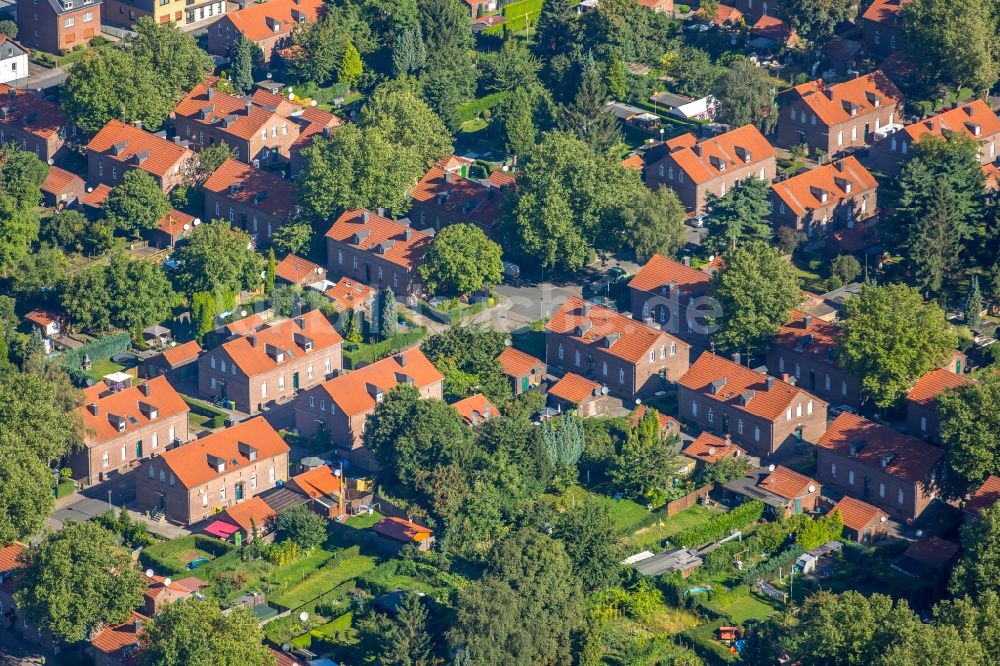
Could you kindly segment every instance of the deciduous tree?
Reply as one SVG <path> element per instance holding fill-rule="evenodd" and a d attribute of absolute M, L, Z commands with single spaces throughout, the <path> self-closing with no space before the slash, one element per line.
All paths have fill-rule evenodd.
<path fill-rule="evenodd" d="M 963 548 L 963 553 L 953 568 L 949 588 L 954 595 L 967 595 L 974 599 L 986 592 L 1000 593 L 1000 528 L 1000 505 L 995 505 L 979 513 L 979 518 L 968 523 L 961 529 L 961 541 Z"/>
<path fill-rule="evenodd" d="M 311 225 L 305 222 L 286 224 L 280 227 L 272 236 L 272 244 L 281 254 L 301 254 L 308 250 L 312 239 L 313 229 Z"/>
<path fill-rule="evenodd" d="M 833 34 L 837 25 L 853 17 L 857 7 L 849 0 L 791 0 L 780 5 L 782 15 L 794 29 L 798 35 L 812 42 L 818 46 L 823 46 Z"/>
<path fill-rule="evenodd" d="M 8 433 L 0 431 L 0 547 L 17 540 L 26 539 L 40 531 L 53 506 L 52 473 L 38 455 Z"/>
<path fill-rule="evenodd" d="M 620 491 L 638 501 L 658 506 L 665 501 L 679 474 L 677 456 L 680 450 L 680 443 L 676 435 L 664 436 L 660 429 L 657 411 L 650 408 L 637 423 L 630 428 L 612 472 L 613 483 Z"/>
<path fill-rule="evenodd" d="M 607 506 L 593 501 L 589 501 L 577 507 L 569 510 L 559 516 L 552 536 L 561 541 L 572 562 L 575 575 L 582 583 L 584 590 L 589 591 L 617 584 L 621 578 L 621 561 L 622 555 L 618 531 Z"/>
<path fill-rule="evenodd" d="M 940 0 L 915 0 L 903 9 L 903 22 L 907 55 L 915 65 L 915 70 L 931 83 L 948 83 L 957 88 L 969 85 L 977 94 L 984 94 L 994 86 L 1000 76 L 996 27 L 998 17 L 995 6 L 983 0 L 973 0 L 956 4 Z"/>
<path fill-rule="evenodd" d="M 502 281 L 503 271 L 500 246 L 488 238 L 478 227 L 468 224 L 454 224 L 446 227 L 437 234 L 425 253 L 419 266 L 419 273 L 428 291 L 462 295 L 477 291 L 489 285 L 497 285 Z"/>
<path fill-rule="evenodd" d="M 745 59 L 736 59 L 724 70 L 718 81 L 716 95 L 719 101 L 716 117 L 718 121 L 736 128 L 749 124 L 753 124 L 764 133 L 770 133 L 776 125 L 778 113 L 775 98 L 775 82 L 764 69 L 757 66 Z"/>
<path fill-rule="evenodd" d="M 217 604 L 188 599 L 164 605 L 153 619 L 145 625 L 141 638 L 140 662 L 146 666 L 180 666 L 214 664 L 222 666 L 275 666 L 274 654 L 263 644 L 263 633 L 255 616 L 248 610 L 239 606 L 224 615 Z"/>
<path fill-rule="evenodd" d="M 103 207 L 107 220 L 117 230 L 135 239 L 139 238 L 143 231 L 154 228 L 158 220 L 170 212 L 171 206 L 161 188 L 149 173 L 141 169 L 134 169 L 126 172 L 122 179 L 122 183 L 111 190 Z"/>
<path fill-rule="evenodd" d="M 1000 376 L 988 372 L 979 382 L 944 391 L 937 397 L 937 410 L 941 440 L 947 447 L 946 460 L 953 474 L 949 476 L 949 483 L 958 487 L 954 489 L 956 495 L 975 490 L 989 475 L 1000 473 Z"/>
<path fill-rule="evenodd" d="M 398 334 L 399 328 L 397 307 L 394 294 L 391 289 L 385 288 L 378 291 L 376 301 L 374 315 L 374 332 L 380 340 L 387 340 Z"/>
<path fill-rule="evenodd" d="M 180 291 L 189 294 L 200 291 L 213 291 L 221 288 L 234 292 L 258 287 L 261 282 L 261 261 L 252 248 L 251 239 L 246 232 L 232 227 L 225 221 L 215 220 L 209 223 L 200 225 L 188 236 L 188 242 L 176 249 L 173 256 L 179 265 L 173 275 Z"/>
<path fill-rule="evenodd" d="M 313 512 L 307 504 L 302 504 L 288 509 L 279 516 L 276 526 L 276 535 L 279 540 L 291 539 L 304 551 L 308 551 L 324 542 L 327 537 L 327 519 Z"/>

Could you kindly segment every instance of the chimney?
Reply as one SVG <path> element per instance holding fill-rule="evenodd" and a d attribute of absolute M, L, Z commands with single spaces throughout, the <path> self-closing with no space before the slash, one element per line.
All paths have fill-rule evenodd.
<path fill-rule="evenodd" d="M 725 439 L 725 444 L 728 448 L 732 443 L 731 439 L 731 435 L 727 433 Z"/>
<path fill-rule="evenodd" d="M 739 364 L 741 364 L 741 355 L 739 352 L 735 352 L 731 354 L 731 359 L 734 363 Z"/>
<path fill-rule="evenodd" d="M 16 90 L 14 87 L 10 87 L 8 91 L 8 95 L 9 99 L 13 100 L 16 99 Z"/>
<path fill-rule="evenodd" d="M 141 120 L 135 120 L 134 122 L 134 126 L 139 129 L 143 129 L 143 124 Z"/>
<path fill-rule="evenodd" d="M 214 88 L 210 87 L 207 91 L 206 96 L 208 100 L 212 100 L 214 96 Z"/>
<path fill-rule="evenodd" d="M 688 267 L 692 266 L 691 265 L 691 257 L 689 256 L 684 256 L 683 259 L 683 264 Z"/>
<path fill-rule="evenodd" d="M 405 354 L 401 353 L 396 356 L 397 363 L 402 367 L 406 367 L 407 363 L 407 359 Z"/>
<path fill-rule="evenodd" d="M 246 115 L 251 115 L 253 107 L 252 97 L 244 98 L 245 105 Z"/>
<path fill-rule="evenodd" d="M 383 217 L 384 217 L 385 211 L 386 210 L 382 207 L 378 207 L 376 211 L 378 216 Z"/>
<path fill-rule="evenodd" d="M 95 403 L 91 403 L 87 405 L 88 412 L 95 416 L 99 415 L 99 406 Z"/>
<path fill-rule="evenodd" d="M 582 314 L 585 316 L 589 316 L 591 311 L 591 303 L 585 300 L 582 306 Z"/>
<path fill-rule="evenodd" d="M 450 171 L 449 171 L 445 173 L 445 182 L 449 184 L 453 182 L 454 178 L 454 173 Z"/>
<path fill-rule="evenodd" d="M 151 388 L 149 382 L 144 382 L 140 384 L 140 390 L 145 397 L 149 397 L 151 393 Z"/>
<path fill-rule="evenodd" d="M 365 210 L 362 213 L 362 220 L 365 224 L 369 221 L 370 215 L 369 211 Z"/>
<path fill-rule="evenodd" d="M 845 164 L 844 160 L 840 160 L 836 162 L 835 161 L 834 165 L 837 170 L 837 171 L 842 172 L 845 170 Z"/>
<path fill-rule="evenodd" d="M 770 391 L 773 388 L 775 379 L 769 375 L 765 380 L 766 390 Z"/>
<path fill-rule="evenodd" d="M 806 329 L 810 328 L 810 327 L 813 322 L 813 317 L 810 315 L 806 315 L 803 319 L 803 325 Z"/>
<path fill-rule="evenodd" d="M 409 241 L 412 239 L 412 229 L 408 228 L 406 228 L 404 232 L 404 240 Z"/>
<path fill-rule="evenodd" d="M 252 333 L 247 336 L 247 339 L 250 345 L 255 348 L 257 347 L 257 339 L 255 334 Z"/>

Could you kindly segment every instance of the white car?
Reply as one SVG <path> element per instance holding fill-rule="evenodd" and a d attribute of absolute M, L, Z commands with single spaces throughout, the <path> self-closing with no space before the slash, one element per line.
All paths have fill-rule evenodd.
<path fill-rule="evenodd" d="M 691 226 L 697 228 L 701 228 L 705 226 L 705 215 L 699 215 L 694 217 L 690 219 Z"/>

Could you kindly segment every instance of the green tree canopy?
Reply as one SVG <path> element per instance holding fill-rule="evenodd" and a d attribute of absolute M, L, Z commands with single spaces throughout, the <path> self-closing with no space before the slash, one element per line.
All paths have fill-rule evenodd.
<path fill-rule="evenodd" d="M 788 0 L 779 6 L 784 19 L 794 28 L 798 35 L 820 46 L 824 45 L 833 34 L 838 24 L 853 18 L 856 11 L 856 5 L 850 0 Z"/>
<path fill-rule="evenodd" d="M 930 83 L 946 83 L 956 87 L 969 86 L 978 94 L 984 94 L 992 88 L 1000 77 L 999 49 L 997 41 L 997 10 L 994 4 L 981 0 L 974 0 L 957 4 L 941 0 L 915 0 L 904 7 L 903 22 L 907 55 L 921 76 Z"/>
<path fill-rule="evenodd" d="M 173 256 L 179 265 L 174 274 L 175 281 L 179 289 L 188 294 L 200 291 L 214 291 L 222 288 L 236 293 L 243 289 L 253 289 L 260 285 L 262 264 L 259 256 L 252 250 L 250 235 L 221 220 L 215 220 L 207 224 L 199 225 L 188 237 L 188 242 L 176 249 Z"/>
<path fill-rule="evenodd" d="M 622 142 L 622 133 L 616 116 L 605 110 L 609 99 L 609 92 L 601 69 L 592 57 L 588 57 L 582 63 L 577 90 L 572 103 L 566 110 L 563 120 L 562 127 L 590 145 L 596 153 L 603 155 Z"/>
<path fill-rule="evenodd" d="M 109 194 L 103 208 L 107 220 L 115 229 L 133 238 L 138 238 L 144 230 L 155 228 L 157 222 L 171 211 L 171 205 L 159 185 L 149 173 L 141 169 L 133 169 L 125 173 L 121 184 L 113 188 Z"/>
<path fill-rule="evenodd" d="M 430 625 L 428 606 L 424 596 L 413 592 L 406 592 L 392 617 L 376 612 L 371 612 L 359 620 L 357 624 L 361 644 L 368 647 L 370 653 L 375 655 L 379 661 L 386 666 L 432 666 L 437 650 L 434 627 Z"/>
<path fill-rule="evenodd" d="M 475 392 L 482 392 L 497 406 L 504 407 L 511 399 L 510 383 L 502 372 L 497 359 L 505 347 L 505 334 L 499 331 L 472 325 L 457 325 L 429 337 L 422 343 L 421 350 L 438 368 L 445 376 L 445 392 L 455 399 L 463 398 Z M 468 376 L 468 385 L 457 391 L 453 385 L 461 383 L 453 377 L 457 374 Z"/>
<path fill-rule="evenodd" d="M 995 505 L 981 512 L 978 519 L 971 521 L 962 527 L 961 538 L 963 553 L 953 568 L 948 590 L 957 595 L 967 595 L 974 599 L 986 592 L 1000 593 L 1000 517 L 1000 505 Z"/>
<path fill-rule="evenodd" d="M 680 464 L 677 459 L 680 449 L 680 441 L 676 435 L 664 436 L 660 428 L 658 413 L 653 409 L 648 409 L 635 425 L 630 427 L 612 471 L 612 480 L 616 488 L 636 501 L 657 506 L 665 502 L 679 475 Z"/>
<path fill-rule="evenodd" d="M 677 50 L 664 55 L 663 62 L 666 72 L 673 80 L 676 91 L 682 94 L 700 98 L 711 93 L 720 75 L 720 68 L 715 65 L 706 51 L 692 46 L 682 46 Z"/>
<path fill-rule="evenodd" d="M 947 481 L 957 486 L 954 494 L 961 494 L 968 490 L 973 490 L 990 475 L 1000 473 L 1000 376 L 988 372 L 982 376 L 980 381 L 944 391 L 937 397 L 937 410 L 941 440 L 947 448 L 946 459 L 952 474 Z"/>
<path fill-rule="evenodd" d="M 452 137 L 442 122 L 421 98 L 409 88 L 387 84 L 375 89 L 362 108 L 359 123 L 367 131 L 378 135 L 401 150 L 414 153 L 423 169 L 429 168 L 432 164 L 449 153 L 451 149 Z"/>
<path fill-rule="evenodd" d="M 575 575 L 581 582 L 584 589 L 589 591 L 617 584 L 621 579 L 622 550 L 617 530 L 607 505 L 594 501 L 589 501 L 577 507 L 569 510 L 559 516 L 552 536 L 561 541 L 572 562 Z"/>
<path fill-rule="evenodd" d="M 28 253 L 32 244 L 37 240 L 40 227 L 39 219 L 36 209 L 41 200 L 40 186 L 48 175 L 48 167 L 35 154 L 21 150 L 12 143 L 7 145 L 0 145 L 0 275 L 4 275 Z"/>
<path fill-rule="evenodd" d="M 264 54 L 257 43 L 246 39 L 240 34 L 234 42 L 230 58 L 229 76 L 236 94 L 245 94 L 251 92 L 254 84 L 254 78 L 253 73 L 255 68 L 262 64 Z"/>
<path fill-rule="evenodd" d="M 454 224 L 446 227 L 438 233 L 424 254 L 419 267 L 420 276 L 429 291 L 456 294 L 469 294 L 488 285 L 497 285 L 502 281 L 503 271 L 500 246 L 491 240 L 476 226 L 469 224 Z"/>
<path fill-rule="evenodd" d="M 291 508 L 281 514 L 277 520 L 276 533 L 279 540 L 289 539 L 293 541 L 306 551 L 322 544 L 327 538 L 327 519 L 313 512 L 307 504 L 302 504 Z"/>
<path fill-rule="evenodd" d="M 308 251 L 312 238 L 313 228 L 308 222 L 300 222 L 298 223 L 286 224 L 282 226 L 273 234 L 272 239 L 273 246 L 283 254 L 301 254 Z"/>
<path fill-rule="evenodd" d="M 706 249 L 718 253 L 735 248 L 739 245 L 751 241 L 769 241 L 772 235 L 770 220 L 771 208 L 769 183 L 751 175 L 720 198 L 710 193 L 707 209 L 710 235 L 704 244 Z"/>
<path fill-rule="evenodd" d="M 122 41 L 122 48 L 136 57 L 137 66 L 155 73 L 168 90 L 175 94 L 183 94 L 190 90 L 212 72 L 214 65 L 212 58 L 198 46 L 197 39 L 190 33 L 182 31 L 174 22 L 158 23 L 151 17 L 141 17 L 133 23 L 130 34 Z"/>
<path fill-rule="evenodd" d="M 33 373 L 0 373 L 0 423 L 4 424 L 3 433 L 10 437 L 9 441 L 18 443 L 34 453 L 45 463 L 56 460 L 69 453 L 72 447 L 81 441 L 80 427 L 73 415 L 66 413 L 66 409 L 77 406 L 76 396 L 71 396 L 76 404 L 66 405 L 60 398 L 57 385 Z"/>
<path fill-rule="evenodd" d="M 146 666 L 274 666 L 275 659 L 272 653 L 263 643 L 263 633 L 255 616 L 244 607 L 237 607 L 224 615 L 217 604 L 189 599 L 164 605 L 145 627 L 141 637 L 140 662 Z"/>
<path fill-rule="evenodd" d="M 915 289 L 898 284 L 880 286 L 865 286 L 858 297 L 847 300 L 843 334 L 839 340 L 838 363 L 861 379 L 863 393 L 873 398 L 878 407 L 888 407 L 906 393 L 920 376 L 944 363 L 956 344 L 956 337 L 945 320 L 943 311 L 936 304 L 926 304 Z"/>
<path fill-rule="evenodd" d="M 0 432 L 0 547 L 5 546 L 16 540 L 26 539 L 39 531 L 53 508 L 52 473 L 38 455 L 8 433 Z"/>
<path fill-rule="evenodd" d="M 727 124 L 734 128 L 752 124 L 765 133 L 770 133 L 776 125 L 778 113 L 775 98 L 775 90 L 776 82 L 771 78 L 766 69 L 758 67 L 748 60 L 740 58 L 735 60 L 724 70 L 718 81 L 716 96 L 719 100 L 716 117 L 717 121 Z"/>

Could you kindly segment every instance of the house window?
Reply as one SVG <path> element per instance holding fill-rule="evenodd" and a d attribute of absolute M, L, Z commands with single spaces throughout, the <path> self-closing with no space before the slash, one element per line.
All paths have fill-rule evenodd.
<path fill-rule="evenodd" d="M 679 171 L 678 174 L 678 182 L 683 184 L 685 176 L 684 171 Z"/>
<path fill-rule="evenodd" d="M 890 48 L 895 50 L 896 46 L 896 36 L 892 35 L 890 39 Z"/>
<path fill-rule="evenodd" d="M 707 415 L 707 419 L 708 423 L 714 423 L 714 411 L 711 407 L 708 411 Z"/>
<path fill-rule="evenodd" d="M 799 403 L 796 406 L 796 417 L 799 418 L 802 416 L 802 405 L 803 404 Z"/>
<path fill-rule="evenodd" d="M 558 347 L 558 356 L 559 360 L 563 360 L 564 358 L 564 348 L 562 344 L 560 343 Z"/>
<path fill-rule="evenodd" d="M 148 469 L 148 476 L 151 480 L 155 478 L 155 471 L 152 465 L 150 465 Z"/>
<path fill-rule="evenodd" d="M 672 356 L 676 355 L 677 347 L 676 342 L 671 342 L 670 351 L 670 355 Z"/>
<path fill-rule="evenodd" d="M 269 469 L 269 481 L 272 485 L 275 481 L 275 470 L 273 466 L 272 465 Z"/>
<path fill-rule="evenodd" d="M 230 366 L 230 374 L 234 376 L 236 375 L 236 365 L 237 364 L 233 363 Z"/>
<path fill-rule="evenodd" d="M 807 403 L 807 414 L 810 415 L 813 413 L 813 402 L 814 401 L 810 400 Z"/>
<path fill-rule="evenodd" d="M 766 168 L 762 167 L 759 174 L 759 178 L 762 180 L 767 180 L 766 175 Z"/>
<path fill-rule="evenodd" d="M 618 380 L 620 384 L 624 384 L 625 382 L 625 374 L 623 369 L 619 369 L 619 376 Z"/>
<path fill-rule="evenodd" d="M 250 478 L 250 487 L 252 490 L 257 488 L 257 479 L 256 474 L 252 474 Z"/>
<path fill-rule="evenodd" d="M 216 369 L 216 359 L 214 356 L 210 357 L 210 366 L 212 369 Z"/>
<path fill-rule="evenodd" d="M 127 445 L 122 444 L 121 449 L 121 460 L 124 461 L 127 459 Z"/>
<path fill-rule="evenodd" d="M 661 163 L 658 168 L 658 175 L 662 178 L 664 175 L 664 167 Z"/>
<path fill-rule="evenodd" d="M 838 147 L 843 145 L 843 133 L 842 131 L 838 131 L 837 143 Z"/>
<path fill-rule="evenodd" d="M 159 479 L 161 483 L 165 483 L 166 482 L 165 475 L 165 471 L 162 467 L 159 470 Z"/>
<path fill-rule="evenodd" d="M 659 350 L 659 357 L 661 360 L 665 359 L 666 355 L 666 350 L 665 346 L 661 346 Z"/>
<path fill-rule="evenodd" d="M 215 377 L 211 377 L 210 380 L 210 388 L 214 391 L 217 387 L 217 381 Z"/>
<path fill-rule="evenodd" d="M 668 179 L 673 180 L 674 178 L 674 171 L 673 167 L 670 167 L 668 171 Z"/>
<path fill-rule="evenodd" d="M 785 364 L 783 356 L 779 358 L 779 371 L 784 372 L 785 368 Z"/>
<path fill-rule="evenodd" d="M 207 508 L 208 504 L 208 494 L 203 492 L 202 497 L 202 506 Z"/>
<path fill-rule="evenodd" d="M 267 395 L 267 386 L 266 382 L 262 382 L 261 387 L 261 397 L 266 397 Z"/>
<path fill-rule="evenodd" d="M 314 376 L 314 372 L 312 364 L 307 367 L 307 379 L 311 380 Z"/>
<path fill-rule="evenodd" d="M 737 428 L 738 434 L 742 435 L 744 431 L 744 424 L 741 418 L 740 420 L 738 420 Z"/>
<path fill-rule="evenodd" d="M 655 360 L 655 352 L 656 351 L 652 350 L 649 353 L 649 360 L 651 363 L 656 361 Z"/>
<path fill-rule="evenodd" d="M 789 408 L 786 411 L 786 421 L 790 421 L 792 417 L 792 410 L 793 409 Z"/>
<path fill-rule="evenodd" d="M 920 419 L 920 430 L 924 433 L 927 429 L 927 421 L 925 416 L 921 416 Z"/>
<path fill-rule="evenodd" d="M 283 373 L 282 375 L 279 375 L 278 385 L 279 391 L 283 391 L 285 388 L 285 381 Z"/>
<path fill-rule="evenodd" d="M 849 469 L 848 474 L 848 484 L 853 486 L 854 484 L 854 471 Z"/>
<path fill-rule="evenodd" d="M 880 45 L 880 39 L 881 41 L 880 32 L 876 29 L 874 36 L 874 41 L 875 45 Z"/>
<path fill-rule="evenodd" d="M 576 349 L 574 357 L 575 364 L 578 368 L 581 364 L 581 357 L 579 349 Z"/>
<path fill-rule="evenodd" d="M 831 378 L 828 372 L 825 377 L 825 390 L 830 391 L 831 389 Z"/>
<path fill-rule="evenodd" d="M 320 402 L 319 407 L 320 411 L 325 411 L 325 399 L 321 399 Z"/>
<path fill-rule="evenodd" d="M 75 19 L 74 17 L 70 17 L 66 19 L 64 24 L 66 28 L 69 28 L 74 27 L 75 23 Z"/>
<path fill-rule="evenodd" d="M 696 402 L 692 401 L 691 406 L 691 412 L 692 416 L 697 416 L 698 414 L 698 406 Z"/>
<path fill-rule="evenodd" d="M 901 145 L 901 151 L 903 154 L 907 154 L 908 150 L 908 143 L 902 140 Z"/>
<path fill-rule="evenodd" d="M 898 504 L 903 505 L 904 503 L 905 498 L 904 497 L 904 493 L 902 489 L 899 489 L 897 493 L 897 500 Z"/>
<path fill-rule="evenodd" d="M 91 22 L 93 19 L 93 13 L 89 12 L 88 12 L 84 14 L 83 18 L 83 22 Z"/>
<path fill-rule="evenodd" d="M 117 168 L 113 166 L 112 171 L 112 178 L 113 180 L 117 180 Z"/>
<path fill-rule="evenodd" d="M 98 166 L 98 170 L 100 178 L 101 177 L 103 177 L 104 173 L 104 167 L 103 163 L 99 163 Z"/>
<path fill-rule="evenodd" d="M 261 130 L 261 139 L 262 141 L 266 141 L 267 137 L 267 129 L 265 128 Z"/>
<path fill-rule="evenodd" d="M 879 483 L 879 497 L 884 499 L 885 495 L 885 487 L 884 483 Z"/>
<path fill-rule="evenodd" d="M 316 407 L 315 406 L 315 396 L 310 395 L 309 398 L 309 406 L 312 408 Z"/>
<path fill-rule="evenodd" d="M 754 438 L 756 442 L 760 442 L 761 435 L 759 426 L 755 426 L 754 433 Z"/>
<path fill-rule="evenodd" d="M 151 448 L 155 450 L 158 446 L 158 433 L 153 432 L 151 438 Z"/>
<path fill-rule="evenodd" d="M 847 387 L 846 380 L 842 381 L 841 391 L 842 395 L 846 396 L 847 394 Z"/>
<path fill-rule="evenodd" d="M 174 473 L 171 471 L 169 474 L 169 485 L 171 486 L 175 486 L 176 484 L 176 479 Z"/>
<path fill-rule="evenodd" d="M 325 360 L 325 372 L 329 374 L 332 370 L 332 364 L 331 359 L 332 358 L 328 357 Z"/>
<path fill-rule="evenodd" d="M 104 452 L 102 458 L 102 466 L 104 467 L 108 467 L 109 465 L 109 454 L 108 452 Z"/>
<path fill-rule="evenodd" d="M 726 183 L 722 183 L 720 189 L 720 196 L 725 196 L 726 194 Z"/>
<path fill-rule="evenodd" d="M 605 377 L 608 375 L 608 365 L 606 361 L 605 361 L 603 362 L 602 363 L 602 372 Z"/>
<path fill-rule="evenodd" d="M 837 470 L 836 464 L 831 464 L 831 478 L 836 478 L 836 474 Z"/>
<path fill-rule="evenodd" d="M 393 280 L 392 278 L 393 283 L 393 287 L 394 289 L 398 289 L 398 273 L 394 272 L 393 273 Z"/>
<path fill-rule="evenodd" d="M 219 501 L 221 502 L 225 502 L 226 500 L 226 490 L 225 486 L 220 487 L 219 496 Z"/>
<path fill-rule="evenodd" d="M 168 435 L 168 439 L 169 439 L 171 443 L 175 438 L 175 429 L 174 425 L 169 427 Z"/>
<path fill-rule="evenodd" d="M 353 269 L 356 270 L 358 269 L 358 260 L 356 256 L 352 258 L 353 260 Z"/>
<path fill-rule="evenodd" d="M 856 142 L 857 138 L 857 126 L 852 126 L 851 131 L 851 140 Z"/>
<path fill-rule="evenodd" d="M 225 360 L 224 359 L 221 361 L 221 365 L 220 368 L 222 373 L 226 372 L 227 365 Z"/>
<path fill-rule="evenodd" d="M 801 376 L 801 372 L 800 365 L 796 362 L 795 369 L 795 374 L 796 378 L 800 378 Z"/>

